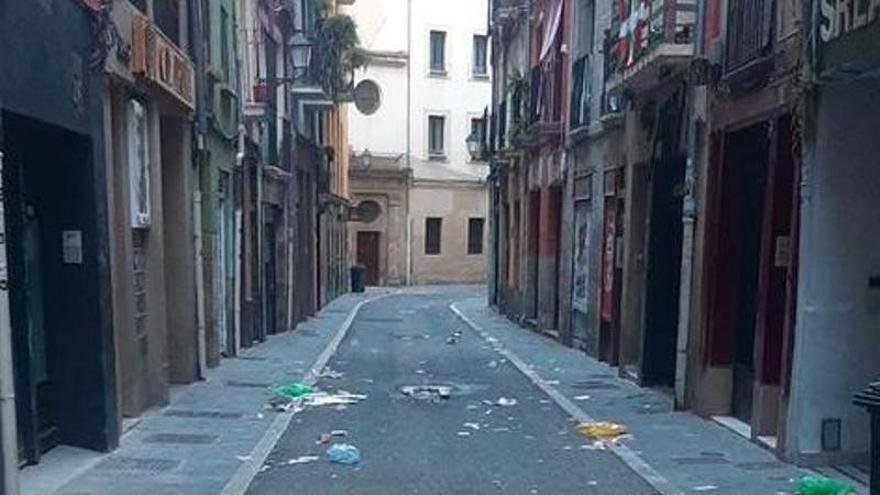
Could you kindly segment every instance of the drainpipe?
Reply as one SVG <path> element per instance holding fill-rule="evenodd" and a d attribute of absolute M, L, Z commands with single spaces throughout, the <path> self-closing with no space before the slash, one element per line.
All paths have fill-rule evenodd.
<path fill-rule="evenodd" d="M 189 0 L 190 15 L 190 39 L 193 47 L 192 51 L 196 67 L 196 116 L 195 135 L 193 199 L 194 231 L 193 241 L 195 252 L 195 276 L 197 311 L 196 317 L 197 329 L 198 373 L 200 378 L 204 378 L 204 374 L 207 366 L 205 296 L 204 291 L 204 280 L 202 225 L 202 192 L 201 173 L 206 158 L 205 139 L 208 123 L 206 111 L 207 71 L 205 56 L 206 45 L 204 38 L 204 14 L 201 0 Z"/>
<path fill-rule="evenodd" d="M 11 327 L 8 294 L 8 275 L 6 247 L 4 243 L 0 243 L 0 494 L 7 495 L 16 495 L 18 488 L 18 458 L 14 380 Z M 4 201 L 0 200 L 0 234 L 5 239 Z M 0 150 L 0 177 L 3 171 L 3 152 Z"/>
<path fill-rule="evenodd" d="M 413 255 L 412 236 L 411 196 L 412 179 L 411 146 L 412 122 L 411 118 L 412 110 L 412 17 L 412 0 L 407 0 L 407 78 L 406 101 L 406 154 L 407 182 L 405 190 L 406 216 L 405 234 L 406 250 L 405 286 L 412 285 L 412 271 L 413 267 L 412 259 Z"/>
<path fill-rule="evenodd" d="M 683 201 L 682 214 L 683 225 L 678 328 L 677 332 L 675 390 L 676 407 L 686 407 L 689 339 L 690 341 L 694 256 L 694 238 L 695 226 L 699 210 L 695 191 L 698 177 L 698 168 L 703 153 L 697 148 L 703 144 L 698 134 L 702 132 L 699 115 L 703 113 L 696 107 L 695 97 L 700 90 L 690 81 L 688 98 L 689 120 L 687 133 L 687 154 L 685 174 L 686 195 Z M 701 0 L 697 2 L 694 50 L 694 58 L 703 56 L 704 46 L 705 1 Z"/>

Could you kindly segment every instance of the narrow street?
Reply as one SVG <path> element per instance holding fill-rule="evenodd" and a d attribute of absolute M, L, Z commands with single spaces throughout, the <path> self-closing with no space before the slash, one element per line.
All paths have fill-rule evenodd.
<path fill-rule="evenodd" d="M 603 451 L 585 449 L 592 442 L 572 429 L 573 421 L 536 386 L 457 317 L 448 307 L 460 294 L 443 292 L 434 294 L 391 296 L 362 307 L 336 357 L 329 362 L 329 369 L 342 374 L 341 378 L 321 378 L 317 387 L 327 391 L 343 390 L 369 396 L 363 402 L 336 411 L 333 407 L 309 408 L 297 415 L 247 492 L 254 494 L 296 493 L 319 494 L 458 493 L 563 494 L 585 493 L 635 495 L 657 493 L 617 458 Z M 363 460 L 355 467 L 328 463 L 324 459 L 328 445 L 315 443 L 321 434 L 344 429 L 349 435 L 331 441 L 349 443 L 359 448 Z M 407 385 L 439 385 L 451 387 L 450 398 L 412 398 L 400 390 Z M 320 457 L 320 462 L 288 465 L 288 460 L 310 455 Z M 502 397 L 517 400 L 510 407 L 488 406 L 482 401 L 497 402 Z"/>

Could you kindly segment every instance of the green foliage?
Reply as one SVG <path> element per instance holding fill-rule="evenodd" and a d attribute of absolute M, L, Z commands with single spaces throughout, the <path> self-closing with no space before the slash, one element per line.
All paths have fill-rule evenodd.
<path fill-rule="evenodd" d="M 364 60 L 357 48 L 359 41 L 356 24 L 351 17 L 343 14 L 336 14 L 328 17 L 322 21 L 319 27 L 318 37 L 314 47 L 313 60 L 313 67 L 319 83 L 332 98 L 336 99 L 351 90 L 350 86 L 354 69 L 362 65 Z"/>

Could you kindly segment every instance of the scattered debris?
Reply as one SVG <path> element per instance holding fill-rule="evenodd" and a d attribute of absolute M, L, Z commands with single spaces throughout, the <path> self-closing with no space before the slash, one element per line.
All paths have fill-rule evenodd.
<path fill-rule="evenodd" d="M 328 367 L 323 370 L 319 376 L 325 378 L 335 379 L 339 379 L 343 377 L 344 373 L 337 371 L 333 370 Z"/>
<path fill-rule="evenodd" d="M 546 385 L 551 385 L 551 386 L 560 384 L 560 381 L 558 380 L 545 380 L 542 382 Z"/>
<path fill-rule="evenodd" d="M 575 428 L 578 432 L 584 435 L 601 440 L 611 440 L 626 434 L 627 432 L 626 427 L 619 424 L 608 422 L 597 422 L 593 423 L 580 423 Z"/>
<path fill-rule="evenodd" d="M 419 369 L 415 371 L 415 373 L 421 375 L 426 373 L 425 370 Z"/>
<path fill-rule="evenodd" d="M 294 414 L 302 410 L 302 408 L 299 404 L 299 401 L 296 401 L 288 397 L 275 396 L 270 398 L 268 402 L 267 408 L 277 412 L 288 412 L 292 411 Z M 258 418 L 263 419 L 259 415 Z"/>
<path fill-rule="evenodd" d="M 468 404 L 466 407 L 467 410 L 474 410 L 479 409 L 480 406 L 475 404 Z"/>
<path fill-rule="evenodd" d="M 457 435 L 463 437 L 470 436 L 471 434 L 471 432 L 465 431 L 461 431 L 457 432 Z"/>
<path fill-rule="evenodd" d="M 693 488 L 693 491 L 703 492 L 708 491 L 713 491 L 718 489 L 719 487 L 715 485 L 702 485 Z"/>
<path fill-rule="evenodd" d="M 335 430 L 328 433 L 321 434 L 316 442 L 318 444 L 325 444 L 330 442 L 332 438 L 337 437 L 345 437 L 349 433 L 345 430 Z"/>
<path fill-rule="evenodd" d="M 589 486 L 597 486 L 599 481 L 591 480 L 587 482 L 588 487 Z"/>
<path fill-rule="evenodd" d="M 552 402 L 549 400 L 543 399 L 538 401 L 540 402 L 538 403 L 543 404 L 549 404 Z"/>
<path fill-rule="evenodd" d="M 452 390 L 450 386 L 442 385 L 409 385 L 400 388 L 402 393 L 415 399 L 424 400 L 449 399 L 451 395 Z"/>
<path fill-rule="evenodd" d="M 265 415 L 262 413 L 257 413 L 256 416 L 257 419 L 264 419 Z"/>
<path fill-rule="evenodd" d="M 265 464 L 260 467 L 259 472 L 264 472 L 269 470 L 272 466 L 269 464 Z"/>
<path fill-rule="evenodd" d="M 300 456 L 300 457 L 289 459 L 286 464 L 291 465 L 303 464 L 313 462 L 319 460 L 320 458 L 316 456 Z"/>
<path fill-rule="evenodd" d="M 496 402 L 497 405 L 503 407 L 511 407 L 516 405 L 518 401 L 514 398 L 512 398 L 500 397 Z"/>
<path fill-rule="evenodd" d="M 588 395 L 581 395 L 579 396 L 575 396 L 573 399 L 573 400 L 578 401 L 583 401 L 588 400 L 592 397 Z"/>
<path fill-rule="evenodd" d="M 243 462 L 249 461 L 252 457 L 249 455 L 245 455 L 247 456 L 236 456 L 236 459 Z"/>
<path fill-rule="evenodd" d="M 497 427 L 492 429 L 493 432 L 505 432 L 510 431 L 510 428 L 508 427 Z"/>
<path fill-rule="evenodd" d="M 446 343 L 449 345 L 453 345 L 457 343 L 457 339 L 454 337 L 449 337 L 448 339 L 447 337 Z"/>
<path fill-rule="evenodd" d="M 480 430 L 480 424 L 471 422 L 467 422 L 463 424 L 464 427 L 469 428 L 476 431 L 476 430 Z"/>
<path fill-rule="evenodd" d="M 494 368 L 493 369 L 498 367 L 498 362 L 495 360 L 493 360 L 489 362 L 487 366 L 490 368 Z"/>
<path fill-rule="evenodd" d="M 356 464 L 360 462 L 360 452 L 355 446 L 348 444 L 333 444 L 327 451 L 327 456 L 329 461 L 335 463 L 351 465 Z"/>
<path fill-rule="evenodd" d="M 854 493 L 852 487 L 847 484 L 837 480 L 821 476 L 805 476 L 798 481 L 795 495 L 849 495 Z"/>
<path fill-rule="evenodd" d="M 326 392 L 317 392 L 309 395 L 304 398 L 304 405 L 313 407 L 326 406 L 351 405 L 356 404 L 367 398 L 367 395 L 359 394 L 353 394 L 343 390 L 339 390 L 334 395 Z"/>
<path fill-rule="evenodd" d="M 600 440 L 596 440 L 591 444 L 585 444 L 580 447 L 581 450 L 592 450 L 603 451 L 607 449 L 605 442 Z"/>
<path fill-rule="evenodd" d="M 301 397 L 313 393 L 313 389 L 309 385 L 302 383 L 293 383 L 291 384 L 283 385 L 274 387 L 273 392 L 278 396 L 293 399 Z"/>

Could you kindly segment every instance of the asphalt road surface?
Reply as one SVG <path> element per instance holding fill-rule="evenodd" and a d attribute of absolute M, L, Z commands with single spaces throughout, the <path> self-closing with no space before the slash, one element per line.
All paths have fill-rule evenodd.
<path fill-rule="evenodd" d="M 297 414 L 249 488 L 250 494 L 578 494 L 636 495 L 657 493 L 610 452 L 593 449 L 591 440 L 574 431 L 572 420 L 521 373 L 457 318 L 447 307 L 458 297 L 453 291 L 426 295 L 410 294 L 389 297 L 364 305 L 328 368 L 333 372 L 318 381 L 318 389 L 333 392 L 339 390 L 368 395 L 364 401 L 338 409 L 334 406 L 310 407 Z M 362 460 L 356 465 L 333 464 L 326 459 L 326 450 L 332 443 L 347 443 L 358 447 Z M 401 390 L 408 385 L 437 385 L 450 387 L 450 398 L 408 396 Z M 321 434 L 344 429 L 348 435 L 331 439 L 329 443 L 318 443 Z M 515 405 L 497 406 L 500 398 L 515 399 Z M 304 456 L 319 457 L 309 462 L 289 463 Z"/>

